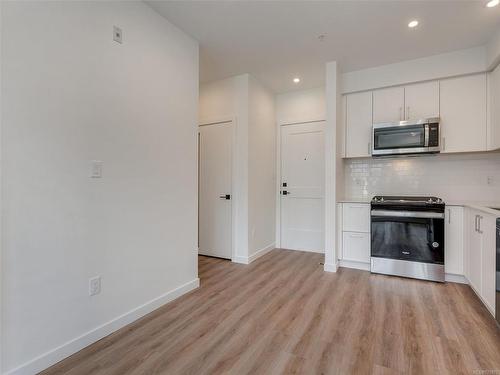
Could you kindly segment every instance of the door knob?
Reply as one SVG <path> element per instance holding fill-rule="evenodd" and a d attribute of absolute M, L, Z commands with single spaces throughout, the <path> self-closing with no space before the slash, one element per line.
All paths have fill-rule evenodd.
<path fill-rule="evenodd" d="M 230 200 L 231 199 L 231 195 L 229 194 L 224 194 L 226 195 L 221 195 L 219 198 L 227 200 Z"/>

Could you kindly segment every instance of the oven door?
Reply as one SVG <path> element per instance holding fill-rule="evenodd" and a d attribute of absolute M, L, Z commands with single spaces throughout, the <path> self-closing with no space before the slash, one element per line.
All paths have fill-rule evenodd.
<path fill-rule="evenodd" d="M 424 124 L 407 125 L 385 124 L 374 125 L 373 132 L 373 144 L 372 155 L 379 155 L 406 154 L 412 153 L 428 152 L 428 142 L 429 134 L 428 127 Z"/>
<path fill-rule="evenodd" d="M 444 265 L 444 213 L 435 212 L 405 211 L 396 211 L 377 209 L 371 211 L 371 257 L 426 263 L 430 263 Z"/>

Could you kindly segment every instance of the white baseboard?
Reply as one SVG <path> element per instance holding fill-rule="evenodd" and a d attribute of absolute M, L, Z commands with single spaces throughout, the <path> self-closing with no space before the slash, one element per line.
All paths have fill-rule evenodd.
<path fill-rule="evenodd" d="M 188 292 L 199 287 L 199 278 L 195 279 L 176 288 L 108 322 L 78 337 L 35 358 L 28 362 L 5 373 L 5 375 L 30 375 L 35 374 L 49 367 L 114 332 L 162 306 Z"/>
<path fill-rule="evenodd" d="M 337 272 L 338 267 L 338 263 L 333 264 L 329 264 L 325 263 L 324 266 L 324 271 L 327 272 Z"/>
<path fill-rule="evenodd" d="M 249 264 L 267 253 L 274 249 L 275 249 L 275 243 L 273 243 L 269 245 L 255 252 L 255 253 L 248 257 L 240 256 L 236 256 L 232 258 L 232 261 L 236 263 L 245 264 Z"/>
<path fill-rule="evenodd" d="M 304 252 L 317 253 L 324 254 L 324 250 L 319 250 L 303 249 L 295 249 L 283 248 L 287 250 L 298 251 Z"/>
<path fill-rule="evenodd" d="M 370 271 L 370 263 L 361 262 L 344 260 L 339 260 L 340 266 L 341 267 L 356 269 L 367 271 Z"/>
<path fill-rule="evenodd" d="M 469 284 L 469 283 L 465 277 L 466 276 L 456 274 L 446 273 L 445 276 L 445 281 L 448 282 L 460 283 L 465 284 Z"/>

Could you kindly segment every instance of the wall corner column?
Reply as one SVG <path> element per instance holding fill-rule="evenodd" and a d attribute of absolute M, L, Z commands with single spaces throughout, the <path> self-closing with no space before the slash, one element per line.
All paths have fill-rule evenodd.
<path fill-rule="evenodd" d="M 336 246 L 336 189 L 337 159 L 336 135 L 338 112 L 338 100 L 339 92 L 338 88 L 339 78 L 339 74 L 338 65 L 336 61 L 326 63 L 326 114 L 325 137 L 325 180 L 324 209 L 325 257 L 324 270 L 328 272 L 336 272 L 338 266 Z"/>

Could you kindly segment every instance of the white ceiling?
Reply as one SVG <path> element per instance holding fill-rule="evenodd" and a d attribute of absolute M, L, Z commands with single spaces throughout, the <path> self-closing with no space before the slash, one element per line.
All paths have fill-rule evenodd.
<path fill-rule="evenodd" d="M 500 7 L 485 8 L 486 1 L 239 1 L 146 1 L 166 18 L 200 42 L 200 78 L 202 82 L 220 79 L 243 73 L 250 73 L 275 92 L 283 92 L 320 86 L 324 84 L 324 62 L 337 60 L 342 70 L 346 72 L 485 44 L 496 30 L 500 29 Z M 411 19 L 419 19 L 420 25 L 412 31 L 406 26 Z M 303 81 L 298 85 L 291 83 L 294 76 L 300 76 Z M 327 35 L 322 42 L 317 37 L 322 34 Z"/>

